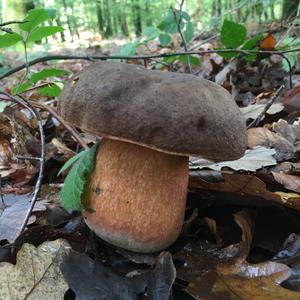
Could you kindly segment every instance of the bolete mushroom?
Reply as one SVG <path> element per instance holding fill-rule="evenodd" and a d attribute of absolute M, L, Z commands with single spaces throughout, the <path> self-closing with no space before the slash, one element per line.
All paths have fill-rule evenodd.
<path fill-rule="evenodd" d="M 90 189 L 85 197 L 92 211 L 82 211 L 87 225 L 101 238 L 114 245 L 138 252 L 154 252 L 165 248 L 174 242 L 180 233 L 184 218 L 189 174 L 188 167 L 188 157 L 192 155 L 217 161 L 237 159 L 243 155 L 246 147 L 246 130 L 245 121 L 229 92 L 216 84 L 206 80 L 202 80 L 193 75 L 147 70 L 141 66 L 113 62 L 98 62 L 92 64 L 70 79 L 63 90 L 59 103 L 59 112 L 66 121 L 88 132 L 101 136 L 103 140 L 97 154 L 95 169 L 91 176 Z"/>

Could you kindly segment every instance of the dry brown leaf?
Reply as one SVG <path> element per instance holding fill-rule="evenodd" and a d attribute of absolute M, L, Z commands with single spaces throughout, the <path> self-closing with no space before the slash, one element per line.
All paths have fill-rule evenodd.
<path fill-rule="evenodd" d="M 300 193 L 300 176 L 292 175 L 287 174 L 283 173 L 272 172 L 273 175 L 275 180 L 279 183 L 281 184 L 287 189 Z"/>
<path fill-rule="evenodd" d="M 191 244 L 188 252 L 181 251 L 181 253 L 176 254 L 175 258 L 185 261 L 184 266 L 177 268 L 177 275 L 179 279 L 190 282 L 185 290 L 196 299 L 207 300 L 231 299 L 260 300 L 285 300 L 300 299 L 300 293 L 288 290 L 280 286 L 280 283 L 287 279 L 291 273 L 290 268 L 286 265 L 274 262 L 267 262 L 253 265 L 246 262 L 246 257 L 248 253 L 246 243 L 235 244 L 220 250 L 213 249 L 209 244 Z"/>
<path fill-rule="evenodd" d="M 283 101 L 282 101 L 284 105 L 289 111 L 293 111 L 300 108 L 300 86 L 297 86 L 290 90 L 289 90 L 285 93 Z"/>
<path fill-rule="evenodd" d="M 206 181 L 197 176 L 197 172 L 190 171 L 189 187 L 191 190 L 200 189 L 204 189 L 228 192 L 234 193 L 241 196 L 254 196 L 295 209 L 300 210 L 300 196 L 298 195 L 294 197 L 288 197 L 280 195 L 281 194 L 271 192 L 266 189 L 266 184 L 261 180 L 254 175 L 249 175 L 233 173 L 227 173 L 223 172 L 222 175 L 224 179 L 224 182 L 212 183 Z"/>
<path fill-rule="evenodd" d="M 258 146 L 263 146 L 276 149 L 275 158 L 280 161 L 290 159 L 294 157 L 296 150 L 295 146 L 288 140 L 284 137 L 278 134 L 273 132 L 266 128 L 262 127 L 258 128 L 252 128 L 248 129 L 248 147 L 251 148 Z"/>
<path fill-rule="evenodd" d="M 253 235 L 255 224 L 253 214 L 250 210 L 245 209 L 243 210 L 238 212 L 234 214 L 234 219 L 237 224 L 238 224 L 242 231 L 242 241 L 245 242 L 247 252 L 249 252 L 251 246 Z"/>
<path fill-rule="evenodd" d="M 211 218 L 205 217 L 204 220 L 206 224 L 209 229 L 210 232 L 214 238 L 216 243 L 219 247 L 221 247 L 223 242 L 222 239 L 218 233 L 216 221 L 215 220 Z"/>
<path fill-rule="evenodd" d="M 299 138 L 300 134 L 300 125 L 293 125 L 289 124 L 284 120 L 280 119 L 279 121 L 272 124 L 272 129 L 274 132 L 266 128 L 252 128 L 248 130 L 248 145 L 250 148 L 260 146 L 264 146 L 272 148 L 276 150 L 275 158 L 280 161 L 286 160 L 290 159 L 295 158 L 297 152 L 300 151 L 300 142 Z"/>
<path fill-rule="evenodd" d="M 57 240 L 50 242 L 45 242 L 37 248 L 30 244 L 24 244 L 17 255 L 17 261 L 16 265 L 5 262 L 0 263 L 0 299 L 21 299 L 36 300 L 45 299 L 49 300 L 64 299 L 64 295 L 68 287 L 61 272 L 59 267 L 63 256 L 69 251 L 69 247 L 66 241 L 62 240 Z"/>
<path fill-rule="evenodd" d="M 31 195 L 4 195 L 4 201 L 5 205 L 4 207 L 0 201 L 0 240 L 6 239 L 10 242 L 12 242 L 16 239 L 19 234 L 28 209 L 29 209 L 31 202 Z M 49 201 L 47 200 L 41 200 L 36 202 L 33 211 L 41 211 L 45 210 Z M 35 222 L 35 218 L 33 215 L 29 220 L 28 224 Z"/>

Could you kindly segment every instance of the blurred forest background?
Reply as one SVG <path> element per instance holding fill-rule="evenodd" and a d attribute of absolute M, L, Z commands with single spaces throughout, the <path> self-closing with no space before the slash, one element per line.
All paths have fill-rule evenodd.
<path fill-rule="evenodd" d="M 150 26 L 158 26 L 171 7 L 179 9 L 179 3 L 173 0 L 160 0 L 156 1 L 148 0 L 99 0 L 95 1 L 91 0 L 61 0 L 57 1 L 53 0 L 1 0 L 0 5 L 1 12 L 0 19 L 0 23 L 16 20 L 22 20 L 29 10 L 37 8 L 55 8 L 56 12 L 56 18 L 48 25 L 54 25 L 63 26 L 64 31 L 56 35 L 56 40 L 61 43 L 67 42 L 75 43 L 83 47 L 88 45 L 91 40 L 96 39 L 97 41 L 109 39 L 132 39 L 141 35 L 144 29 Z M 200 32 L 204 30 L 212 30 L 220 28 L 224 18 L 248 25 L 253 27 L 274 22 L 278 22 L 292 18 L 299 14 L 299 0 L 189 0 L 184 2 L 182 9 L 188 13 L 195 25 L 195 32 Z"/>

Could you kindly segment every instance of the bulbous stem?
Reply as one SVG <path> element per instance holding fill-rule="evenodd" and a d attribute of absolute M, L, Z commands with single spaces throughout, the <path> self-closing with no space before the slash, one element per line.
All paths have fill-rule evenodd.
<path fill-rule="evenodd" d="M 84 211 L 83 213 L 87 225 L 101 238 L 114 245 L 136 252 L 154 252 L 164 249 L 176 240 L 181 230 L 185 211 L 188 180 L 188 157 L 171 155 L 130 143 L 108 139 L 104 139 L 98 151 L 95 169 L 92 175 L 86 201 L 94 212 Z"/>

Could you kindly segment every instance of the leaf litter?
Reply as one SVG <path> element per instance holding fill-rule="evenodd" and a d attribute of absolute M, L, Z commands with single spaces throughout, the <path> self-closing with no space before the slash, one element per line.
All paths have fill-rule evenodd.
<path fill-rule="evenodd" d="M 223 299 L 299 299 L 299 274 L 298 259 L 300 251 L 297 235 L 300 230 L 297 221 L 300 209 L 299 170 L 299 126 L 297 118 L 299 107 L 299 86 L 296 86 L 272 105 L 257 128 L 248 129 L 248 150 L 244 157 L 234 162 L 213 163 L 191 159 L 189 189 L 185 226 L 180 238 L 168 251 L 151 255 L 136 254 L 116 249 L 96 238 L 91 234 L 79 215 L 65 211 L 56 200 L 51 206 L 51 201 L 43 197 L 37 202 L 34 214 L 29 223 L 26 231 L 17 237 L 19 228 L 29 204 L 27 192 L 32 189 L 37 170 L 35 162 L 17 159 L 17 155 L 39 155 L 36 122 L 25 111 L 7 106 L 0 116 L 0 155 L 1 193 L 8 194 L 13 192 L 25 194 L 20 196 L 3 195 L 7 207 L 2 207 L 0 218 L 0 261 L 8 260 L 17 264 L 1 262 L 1 276 L 16 276 L 20 281 L 9 280 L 21 293 L 31 291 L 28 299 L 53 299 L 61 299 L 72 292 L 79 299 L 115 299 L 138 299 L 142 297 L 149 299 Z M 199 77 L 210 77 L 232 92 L 248 122 L 258 117 L 275 90 L 289 78 L 280 65 L 282 58 L 273 56 L 251 63 L 239 58 L 229 61 L 215 53 L 201 56 L 202 65 L 193 68 Z M 54 120 L 47 112 L 40 110 L 46 134 L 46 146 L 48 150 L 44 180 L 46 184 L 61 187 L 63 179 L 57 175 L 64 162 L 78 152 L 78 145 L 69 132 Z M 24 94 L 32 101 L 40 101 L 55 108 L 56 99 L 30 90 Z M 79 61 L 75 63 L 65 62 L 52 65 L 45 63 L 43 67 L 63 68 L 77 73 L 87 62 Z M 152 52 L 160 53 L 179 49 L 180 42 L 176 36 L 170 49 L 152 44 Z M 182 61 L 176 60 L 169 67 L 165 65 L 160 68 L 164 71 L 184 71 L 186 67 Z M 200 50 L 215 48 L 218 44 L 214 41 L 202 44 L 201 38 L 190 43 Z M 58 247 L 69 248 L 59 238 L 67 239 L 74 250 L 69 249 L 61 260 L 56 260 Z M 8 80 L 3 80 L 3 88 L 10 90 L 20 79 L 17 73 Z M 28 271 L 41 267 L 45 271 L 35 286 L 32 280 L 33 273 Z M 259 42 L 260 48 L 274 45 L 274 36 L 268 34 Z M 6 280 L 0 280 L 0 295 L 8 295 Z M 289 247 L 282 241 L 292 235 L 297 236 Z M 91 147 L 97 138 L 88 136 L 87 142 Z M 54 244 L 47 244 L 43 246 L 42 241 L 55 239 Z M 156 62 L 150 62 L 147 68 L 157 68 Z M 33 65 L 34 73 L 38 74 L 41 68 Z M 52 208 L 52 216 L 46 215 Z M 47 294 L 51 286 L 52 295 Z M 12 295 L 19 298 L 24 294 Z M 12 147 L 17 142 L 18 148 Z M 74 171 L 74 178 L 79 174 Z M 16 246 L 17 254 L 13 250 Z"/>

